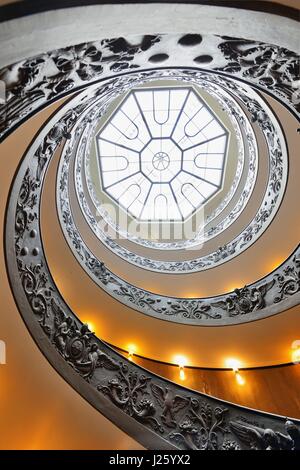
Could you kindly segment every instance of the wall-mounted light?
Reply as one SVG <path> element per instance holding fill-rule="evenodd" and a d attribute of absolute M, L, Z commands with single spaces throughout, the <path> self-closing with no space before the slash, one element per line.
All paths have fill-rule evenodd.
<path fill-rule="evenodd" d="M 235 372 L 239 370 L 241 363 L 237 359 L 231 358 L 226 360 L 226 366 L 231 369 Z"/>
<path fill-rule="evenodd" d="M 182 366 L 180 367 L 179 376 L 182 381 L 185 380 L 185 373 L 184 366 Z"/>
<path fill-rule="evenodd" d="M 239 370 L 241 364 L 240 363 L 238 360 L 231 358 L 232 359 L 228 359 L 226 362 L 227 367 L 231 368 L 233 371 L 234 372 L 237 383 L 242 386 L 243 385 L 245 384 L 245 380 L 243 376 L 241 374 Z"/>
<path fill-rule="evenodd" d="M 243 376 L 242 376 L 238 370 L 233 373 L 235 373 L 235 377 L 238 384 L 242 386 L 245 384 L 245 380 Z"/>
<path fill-rule="evenodd" d="M 4 365 L 5 363 L 6 365 L 6 345 L 4 341 L 2 340 L 0 340 L 0 364 Z"/>
<path fill-rule="evenodd" d="M 128 348 L 128 358 L 131 362 L 133 359 L 134 353 L 136 352 L 136 348 L 135 345 L 129 345 Z"/>
<path fill-rule="evenodd" d="M 179 370 L 179 376 L 182 381 L 185 380 L 186 376 L 185 375 L 185 369 L 184 369 L 187 364 L 187 360 L 184 356 L 180 355 L 176 355 L 174 359 L 177 364 L 178 364 Z"/>
<path fill-rule="evenodd" d="M 94 323 L 88 320 L 82 322 L 86 325 L 87 325 L 88 328 L 90 332 L 95 333 L 95 327 Z"/>
<path fill-rule="evenodd" d="M 292 344 L 292 349 L 291 354 L 292 362 L 295 364 L 300 364 L 300 340 L 295 340 Z"/>

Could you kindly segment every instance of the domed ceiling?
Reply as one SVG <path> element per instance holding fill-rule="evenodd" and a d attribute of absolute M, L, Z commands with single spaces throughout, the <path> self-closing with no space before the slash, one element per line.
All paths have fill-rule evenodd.
<path fill-rule="evenodd" d="M 95 129 L 88 138 L 89 142 L 77 152 L 77 160 L 76 165 L 79 173 L 83 170 L 83 178 L 76 177 L 76 190 L 81 199 L 86 202 L 91 198 L 94 208 L 103 218 L 103 223 L 107 222 L 115 231 L 115 238 L 123 237 L 124 240 L 132 240 L 136 243 L 153 248 L 175 250 L 198 243 L 203 234 L 204 216 L 206 228 L 205 238 L 208 239 L 208 232 L 213 220 L 217 217 L 225 206 L 231 201 L 241 177 L 245 160 L 240 129 L 237 125 L 233 126 L 224 110 L 222 117 L 232 133 L 232 137 L 226 151 L 230 157 L 230 165 L 224 165 L 224 179 L 222 176 L 222 186 L 219 192 L 216 183 L 210 184 L 212 192 L 219 195 L 211 198 L 211 202 L 206 202 L 195 189 L 184 181 L 178 186 L 181 176 L 167 177 L 168 181 L 159 185 L 155 183 L 148 192 L 146 201 L 150 202 L 149 196 L 160 187 L 162 191 L 168 191 L 173 196 L 169 200 L 176 204 L 184 205 L 186 212 L 183 216 L 178 208 L 177 211 L 178 219 L 171 217 L 163 219 L 162 215 L 145 220 L 138 220 L 134 217 L 120 205 L 114 204 L 115 199 L 108 199 L 99 176 L 101 169 L 101 158 L 99 165 L 98 151 L 98 145 L 97 130 L 106 119 L 107 112 L 99 120 L 95 119 Z M 245 200 L 248 196 L 255 180 L 255 175 L 254 152 L 251 152 L 251 173 L 247 187 L 247 195 L 243 195 Z M 180 80 L 162 80 L 152 81 L 153 85 L 157 84 L 162 92 L 164 88 L 180 84 Z M 153 198 L 153 207 L 159 207 L 154 201 L 160 201 L 159 208 L 166 211 L 166 197 L 163 193 Z M 161 170 L 153 169 L 152 163 L 157 161 L 152 151 L 151 164 L 147 171 L 156 172 L 156 176 L 165 174 L 169 167 Z M 210 101 L 217 112 L 223 112 L 217 106 L 216 100 L 206 93 L 205 99 Z M 186 199 L 186 195 L 193 193 L 195 198 L 198 193 L 198 207 L 196 198 L 193 205 Z M 149 155 L 139 157 L 142 166 L 149 163 Z M 88 213 L 85 209 L 86 205 L 82 203 L 82 208 L 88 222 Z M 221 171 L 216 168 L 209 168 L 215 175 Z M 101 225 L 98 220 L 98 233 L 101 239 Z M 130 187 L 138 193 L 138 183 Z M 198 168 L 198 175 L 203 172 L 205 168 Z M 183 155 L 187 166 L 189 157 Z M 162 154 L 162 159 L 166 162 L 168 158 Z M 176 154 L 173 158 L 174 165 L 178 165 L 180 161 L 175 164 Z M 189 170 L 185 168 L 184 174 L 188 175 Z M 114 103 L 120 100 L 116 99 L 111 106 L 114 110 Z M 214 139 L 206 145 L 213 145 Z M 134 204 L 129 201 L 131 207 L 139 203 Z M 153 185 L 153 182 L 148 179 L 149 184 Z M 203 184 L 205 178 L 200 177 Z M 88 188 L 88 196 L 84 188 Z M 105 162 L 112 162 L 110 158 Z M 212 229 L 209 236 L 213 236 Z M 134 176 L 139 177 L 136 171 Z M 218 232 L 215 226 L 214 233 Z M 146 85 L 140 85 L 143 89 Z M 144 179 L 145 173 L 141 173 Z M 105 176 L 109 178 L 109 173 Z"/>
<path fill-rule="evenodd" d="M 300 162 L 298 156 L 299 119 L 298 24 L 294 19 L 242 9 L 201 5 L 176 5 L 171 23 L 167 4 L 121 4 L 68 8 L 68 17 L 57 10 L 6 20 L 1 31 L 0 78 L 6 92 L 0 111 L 0 135 L 8 155 L 13 144 L 20 161 L 9 192 L 5 223 L 5 246 L 7 270 L 14 298 L 30 332 L 47 358 L 68 382 L 115 423 L 121 409 L 121 429 L 128 430 L 135 423 L 133 437 L 142 440 L 149 437 L 163 448 L 181 448 L 169 429 L 185 425 L 162 419 L 152 403 L 164 392 L 165 380 L 124 360 L 107 343 L 152 359 L 179 364 L 178 354 L 191 366 L 225 368 L 227 358 L 237 358 L 244 367 L 263 366 L 289 362 L 290 347 L 299 328 L 300 270 L 298 199 Z M 196 392 L 187 389 L 182 408 L 195 411 L 200 402 Z M 138 403 L 128 390 L 135 390 L 133 381 L 144 394 Z M 31 137 L 30 143 L 17 140 L 27 130 Z M 231 421 L 239 416 L 234 406 L 229 404 Z M 120 401 L 120 390 L 127 390 L 128 400 Z M 183 393 L 175 384 L 167 385 L 177 394 Z M 32 27 L 41 40 L 32 41 Z M 24 39 L 15 47 L 14 36 Z M 139 429 L 148 430 L 140 439 Z M 243 411 L 246 418 L 253 412 Z"/>
<path fill-rule="evenodd" d="M 70 94 L 56 113 L 40 128 L 26 152 L 14 185 L 7 221 L 7 233 L 11 233 L 14 217 L 15 243 L 8 234 L 7 250 L 14 253 L 15 261 L 8 260 L 10 276 L 18 276 L 31 306 L 39 315 L 42 328 L 48 333 L 47 312 L 58 300 L 53 297 L 56 288 L 47 266 L 62 270 L 53 250 L 56 241 L 68 247 L 78 262 L 75 276 L 91 288 L 95 299 L 106 299 L 112 312 L 123 311 L 135 318 L 139 315 L 139 323 L 164 320 L 165 332 L 175 323 L 183 331 L 194 331 L 191 337 L 196 338 L 199 332 L 194 327 L 223 327 L 246 324 L 281 313 L 297 305 L 299 298 L 298 226 L 289 236 L 286 246 L 280 246 L 275 223 L 281 217 L 290 222 L 291 215 L 282 215 L 293 197 L 298 167 L 294 155 L 296 147 L 291 135 L 295 132 L 298 103 L 296 67 L 297 57 L 292 39 L 277 45 L 271 30 L 261 31 L 261 42 L 252 39 L 254 32 L 249 28 L 244 39 L 238 39 L 220 23 L 213 33 L 209 19 L 201 34 L 192 29 L 165 33 L 141 35 L 133 31 L 116 38 L 108 37 L 70 44 L 54 47 L 46 53 L 39 53 L 39 44 L 29 59 L 20 59 L 2 69 L 1 76 L 7 87 L 7 102 L 3 109 L 1 133 L 3 138 L 35 112 L 58 99 Z M 43 216 L 43 192 L 48 190 L 47 175 L 55 171 L 57 218 L 54 205 Z M 48 239 L 60 223 L 60 237 Z M 45 285 L 42 292 L 32 286 L 41 282 Z M 260 256 L 268 252 L 268 263 Z M 70 284 L 78 283 L 71 273 Z M 292 128 L 287 126 L 287 115 Z"/>

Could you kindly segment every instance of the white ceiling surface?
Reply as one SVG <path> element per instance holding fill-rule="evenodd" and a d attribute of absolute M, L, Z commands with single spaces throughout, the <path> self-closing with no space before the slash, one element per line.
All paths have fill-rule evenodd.
<path fill-rule="evenodd" d="M 1 23 L 0 36 L 0 68 L 26 58 L 51 50 L 85 42 L 94 41 L 99 39 L 123 36 L 165 33 L 209 33 L 256 40 L 279 45 L 294 51 L 299 51 L 300 32 L 298 22 L 290 19 L 267 13 L 223 7 L 183 4 L 156 4 L 147 4 L 96 5 L 57 10 L 40 13 Z M 172 57 L 167 65 L 172 65 Z M 172 12 L 172 21 L 170 21 L 170 12 Z M 173 59 L 176 63 L 176 54 Z"/>

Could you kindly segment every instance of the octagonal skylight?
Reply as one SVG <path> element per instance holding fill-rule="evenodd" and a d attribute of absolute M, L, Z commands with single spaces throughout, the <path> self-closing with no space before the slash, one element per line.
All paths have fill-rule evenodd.
<path fill-rule="evenodd" d="M 142 88 L 132 90 L 115 110 L 97 136 L 97 146 L 102 186 L 103 191 L 134 218 L 140 221 L 184 221 L 213 196 L 222 186 L 228 136 L 228 132 L 213 112 L 192 87 L 164 87 L 162 88 Z"/>

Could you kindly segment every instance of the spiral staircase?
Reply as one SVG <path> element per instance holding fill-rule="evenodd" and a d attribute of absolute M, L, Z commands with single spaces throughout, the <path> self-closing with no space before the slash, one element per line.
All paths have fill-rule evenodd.
<path fill-rule="evenodd" d="M 200 2 L 179 3 L 47 2 L 1 2 L 0 63 L 1 208 L 4 244 L 1 253 L 1 298 L 3 293 L 0 337 L 14 350 L 6 365 L 8 384 L 22 390 L 22 376 L 34 377 L 34 383 L 23 383 L 28 396 L 30 412 L 34 414 L 34 396 L 40 394 L 51 401 L 52 391 L 43 389 L 43 383 L 57 383 L 56 400 L 85 417 L 90 434 L 97 435 L 99 425 L 112 439 L 90 444 L 91 448 L 142 448 L 160 450 L 300 450 L 300 360 L 299 137 L 299 12 L 293 2 Z M 4 386 L 3 426 L 14 422 L 12 399 L 22 402 L 22 397 Z M 81 449 L 84 443 L 62 439 L 63 445 Z M 27 447 L 22 441 L 13 444 L 8 440 L 2 448 Z M 67 434 L 67 417 L 62 409 L 62 434 Z M 47 413 L 47 402 L 42 401 L 39 414 Z M 29 445 L 45 448 L 50 445 L 44 442 Z"/>

